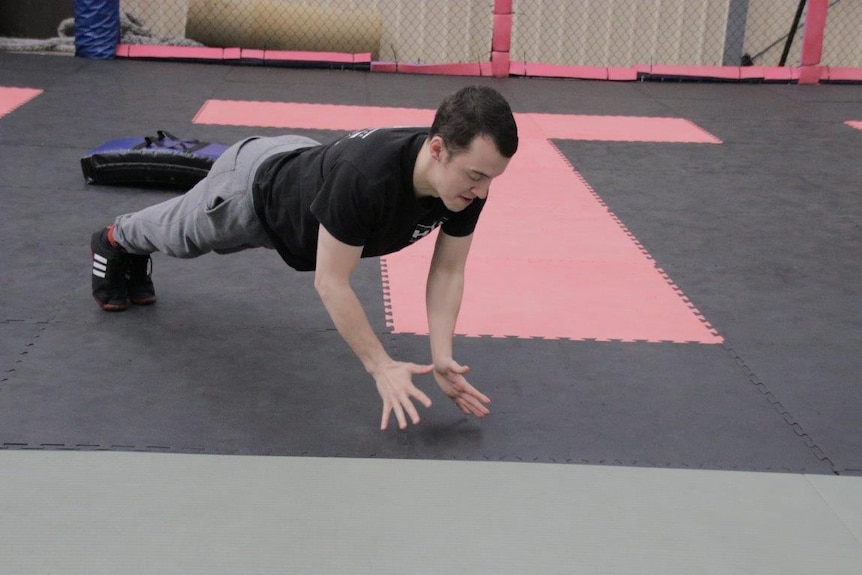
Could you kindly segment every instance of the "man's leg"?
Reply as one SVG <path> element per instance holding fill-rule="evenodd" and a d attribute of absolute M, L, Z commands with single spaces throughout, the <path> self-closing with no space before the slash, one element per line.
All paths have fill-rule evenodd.
<path fill-rule="evenodd" d="M 314 140 L 298 136 L 285 136 L 278 138 L 249 138 L 230 147 L 215 162 L 207 177 L 185 194 L 137 212 L 119 216 L 109 228 L 94 235 L 91 245 L 93 253 L 93 293 L 102 308 L 108 310 L 121 310 L 128 307 L 127 294 L 131 290 L 133 301 L 138 298 L 138 303 L 152 303 L 156 297 L 147 273 L 118 271 L 119 267 L 132 265 L 145 266 L 150 262 L 139 257 L 158 251 L 174 257 L 191 258 L 210 252 L 228 253 L 256 247 L 272 247 L 255 213 L 252 195 L 252 186 L 255 173 L 260 164 L 272 154 L 318 144 Z M 145 278 L 149 285 L 122 286 L 119 277 Z M 137 290 L 143 297 L 134 297 Z"/>

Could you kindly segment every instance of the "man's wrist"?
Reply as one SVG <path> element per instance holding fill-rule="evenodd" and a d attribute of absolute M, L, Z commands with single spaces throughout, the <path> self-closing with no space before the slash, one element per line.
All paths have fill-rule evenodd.
<path fill-rule="evenodd" d="M 454 359 L 451 355 L 445 356 L 441 355 L 432 357 L 434 368 L 437 371 L 444 371 L 450 366 Z"/>
<path fill-rule="evenodd" d="M 387 366 L 392 364 L 395 361 L 383 351 L 382 354 L 375 357 L 363 360 L 363 364 L 368 374 L 374 377 L 379 373 Z"/>

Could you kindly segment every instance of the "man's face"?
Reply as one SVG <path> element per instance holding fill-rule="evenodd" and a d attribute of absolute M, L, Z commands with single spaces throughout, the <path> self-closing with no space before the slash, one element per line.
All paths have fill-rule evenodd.
<path fill-rule="evenodd" d="M 448 210 L 455 212 L 462 211 L 477 198 L 483 199 L 487 197 L 491 180 L 504 172 L 510 160 L 500 154 L 491 138 L 481 135 L 473 140 L 469 148 L 451 155 L 440 137 L 432 138 L 432 156 L 437 162 L 437 173 L 435 190 Z"/>

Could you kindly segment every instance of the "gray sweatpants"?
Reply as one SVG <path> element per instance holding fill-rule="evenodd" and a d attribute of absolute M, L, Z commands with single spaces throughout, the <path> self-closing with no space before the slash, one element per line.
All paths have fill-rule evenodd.
<path fill-rule="evenodd" d="M 317 141 L 301 136 L 290 135 L 278 137 L 250 137 L 231 146 L 216 160 L 207 176 L 185 194 L 137 212 L 118 216 L 114 224 L 114 240 L 132 254 L 149 254 L 156 251 L 179 258 L 193 258 L 209 252 L 230 253 L 256 247 L 273 248 L 254 210 L 252 191 L 253 180 L 258 167 L 271 155 L 299 148 L 319 145 Z"/>

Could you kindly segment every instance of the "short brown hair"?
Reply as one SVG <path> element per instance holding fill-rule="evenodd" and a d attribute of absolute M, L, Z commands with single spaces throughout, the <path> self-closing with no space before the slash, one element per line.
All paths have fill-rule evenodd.
<path fill-rule="evenodd" d="M 466 86 L 445 99 L 438 108 L 430 132 L 430 137 L 440 134 L 450 153 L 454 154 L 466 150 L 477 136 L 484 135 L 492 139 L 501 155 L 509 159 L 517 152 L 518 142 L 517 127 L 509 103 L 498 91 L 488 86 Z"/>

